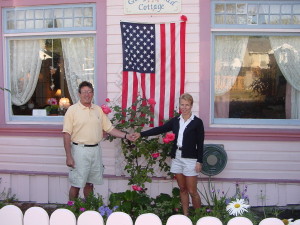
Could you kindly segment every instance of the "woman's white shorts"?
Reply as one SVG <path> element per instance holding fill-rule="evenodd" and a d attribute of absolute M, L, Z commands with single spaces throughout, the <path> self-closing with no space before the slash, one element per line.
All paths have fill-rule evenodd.
<path fill-rule="evenodd" d="M 198 176 L 198 174 L 195 169 L 196 167 L 197 159 L 187 158 L 183 158 L 181 157 L 182 153 L 182 151 L 178 149 L 176 151 L 176 157 L 173 159 L 172 160 L 170 172 L 176 174 L 182 174 L 186 176 Z"/>

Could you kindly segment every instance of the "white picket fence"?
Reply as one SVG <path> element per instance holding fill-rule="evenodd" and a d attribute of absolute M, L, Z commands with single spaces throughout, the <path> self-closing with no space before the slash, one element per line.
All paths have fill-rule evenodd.
<path fill-rule="evenodd" d="M 151 213 L 141 214 L 134 222 L 128 214 L 121 212 L 114 212 L 110 215 L 105 223 L 101 215 L 95 211 L 85 211 L 76 219 L 75 215 L 68 209 L 56 209 L 49 217 L 47 212 L 42 207 L 32 207 L 26 210 L 23 216 L 22 211 L 16 205 L 7 205 L 0 209 L 0 225 L 162 225 L 160 218 L 156 215 Z M 193 225 L 191 220 L 187 217 L 183 215 L 174 215 L 168 218 L 166 225 Z M 218 218 L 207 216 L 200 218 L 195 225 L 224 225 Z M 253 223 L 248 219 L 244 217 L 235 217 L 228 222 L 227 225 L 253 225 Z M 274 218 L 266 218 L 259 223 L 259 225 L 285 225 L 280 219 Z M 294 225 L 300 225 L 300 219 L 291 223 Z"/>

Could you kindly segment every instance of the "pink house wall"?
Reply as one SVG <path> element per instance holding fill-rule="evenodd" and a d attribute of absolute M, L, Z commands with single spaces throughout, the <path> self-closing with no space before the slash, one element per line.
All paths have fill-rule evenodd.
<path fill-rule="evenodd" d="M 205 124 L 206 136 L 206 143 L 223 144 L 228 155 L 228 163 L 224 171 L 213 178 L 219 189 L 234 191 L 234 185 L 236 181 L 247 184 L 254 205 L 262 204 L 257 197 L 263 192 L 266 196 L 271 196 L 266 204 L 273 205 L 300 204 L 300 181 L 299 177 L 300 165 L 300 129 L 292 129 L 242 128 L 219 127 L 211 125 L 210 120 L 211 46 L 210 0 L 182 0 L 182 12 L 177 14 L 151 15 L 125 15 L 123 11 L 123 0 L 97 0 L 96 4 L 97 10 L 97 64 L 98 104 L 102 104 L 106 97 L 116 100 L 120 98 L 121 78 L 120 72 L 122 67 L 121 38 L 119 24 L 120 20 L 157 22 L 178 20 L 183 13 L 188 19 L 186 45 L 186 91 L 191 93 L 195 97 L 194 113 L 202 118 Z M 61 134 L 62 125 L 41 126 L 37 125 L 28 125 L 6 124 L 5 119 L 5 108 L 0 106 L 0 176 L 3 180 L 0 184 L 0 191 L 6 187 L 10 187 L 20 200 L 26 201 L 31 200 L 42 202 L 65 202 L 67 198 L 68 182 L 66 177 L 67 171 Z M 102 142 L 105 168 L 105 184 L 97 187 L 97 191 L 107 197 L 110 192 L 122 191 L 128 188 L 126 178 L 116 176 L 116 158 L 118 153 L 116 149 L 115 143 Z M 149 192 L 154 196 L 162 192 L 168 193 L 177 183 L 171 180 L 164 180 L 157 178 L 148 188 Z M 21 6 L 42 5 L 46 3 L 41 0 L 8 0 L 0 2 L 1 7 L 16 5 Z M 92 2 L 83 0 L 52 0 L 51 4 L 81 3 Z M 207 177 L 201 174 L 199 182 L 200 189 L 207 184 Z M 3 63 L 6 56 L 1 50 L 0 55 L 0 68 L 4 67 Z M 0 86 L 4 85 L 4 71 L 0 69 Z M 4 106 L 4 94 L 0 90 L 0 104 Z M 0 45 L 4 48 L 3 35 L 0 40 Z M 283 191 L 286 195 L 282 196 Z"/>

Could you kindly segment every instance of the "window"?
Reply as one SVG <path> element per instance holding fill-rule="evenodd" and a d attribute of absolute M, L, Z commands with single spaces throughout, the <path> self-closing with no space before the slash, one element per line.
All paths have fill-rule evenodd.
<path fill-rule="evenodd" d="M 299 26 L 300 22 L 300 3 L 290 2 L 286 1 L 282 2 L 278 2 L 258 1 L 249 2 L 237 1 L 229 1 L 225 3 L 220 1 L 213 2 L 213 8 L 214 12 L 213 17 L 213 27 L 224 27 L 224 25 L 235 27 L 255 26 L 258 27 L 270 28 L 275 27 L 279 25 L 285 25 L 284 28 L 290 28 Z"/>
<path fill-rule="evenodd" d="M 7 86 L 11 91 L 8 100 L 8 105 L 11 105 L 8 110 L 8 115 L 9 121 L 28 122 L 57 122 L 62 121 L 62 118 L 68 106 L 78 101 L 77 89 L 80 82 L 84 80 L 94 83 L 95 75 L 95 8 L 94 4 L 79 5 L 32 7 L 9 8 L 3 9 L 4 19 L 4 33 L 8 55 L 6 63 L 8 76 L 7 82 Z M 61 33 L 53 35 L 53 31 Z"/>
<path fill-rule="evenodd" d="M 296 32 L 287 32 L 284 30 L 287 26 L 291 27 L 299 23 L 298 18 L 300 4 L 290 3 L 283 5 L 268 2 L 252 3 L 241 3 L 240 1 L 227 3 L 215 2 L 213 6 L 215 19 L 214 22 L 216 28 L 213 33 L 213 86 L 212 123 L 217 124 L 222 124 L 293 125 L 300 125 L 300 69 L 299 65 L 300 55 L 300 35 Z M 271 31 L 272 29 L 263 31 L 259 30 L 249 31 L 249 26 L 253 29 L 271 24 L 276 24 L 277 33 Z M 243 24 L 243 28 L 248 30 L 239 29 L 239 32 L 229 32 L 232 27 Z M 273 19 L 276 15 L 279 19 L 277 24 Z M 264 22 L 258 22 L 262 20 L 262 14 L 265 19 Z"/>

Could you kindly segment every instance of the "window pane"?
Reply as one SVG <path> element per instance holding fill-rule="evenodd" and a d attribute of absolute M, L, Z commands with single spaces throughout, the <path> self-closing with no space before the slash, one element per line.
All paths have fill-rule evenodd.
<path fill-rule="evenodd" d="M 259 24 L 268 24 L 268 19 L 269 15 L 260 15 L 259 18 Z"/>
<path fill-rule="evenodd" d="M 72 18 L 73 16 L 73 9 L 64 9 L 64 17 L 67 18 Z"/>
<path fill-rule="evenodd" d="M 278 15 L 270 15 L 270 24 L 280 24 L 280 16 Z"/>
<path fill-rule="evenodd" d="M 29 29 L 33 29 L 34 27 L 34 21 L 32 20 L 27 20 L 26 23 L 26 28 Z"/>
<path fill-rule="evenodd" d="M 237 15 L 237 24 L 247 24 L 247 15 Z"/>
<path fill-rule="evenodd" d="M 294 16 L 293 17 L 293 24 L 300 24 L 300 15 L 296 15 Z"/>
<path fill-rule="evenodd" d="M 225 22 L 225 16 L 223 15 L 216 15 L 215 18 L 215 23 L 218 24 L 224 24 Z"/>
<path fill-rule="evenodd" d="M 23 10 L 18 10 L 20 11 L 16 11 L 16 19 L 19 20 L 24 20 L 25 18 L 25 11 Z"/>
<path fill-rule="evenodd" d="M 218 13 L 223 13 L 225 10 L 225 5 L 223 4 L 216 4 L 215 7 L 215 12 Z"/>
<path fill-rule="evenodd" d="M 17 30 L 18 29 L 25 29 L 25 21 L 16 21 Z"/>
<path fill-rule="evenodd" d="M 79 27 L 83 26 L 82 22 L 82 18 L 75 18 L 74 21 L 74 26 L 77 27 L 78 26 Z"/>
<path fill-rule="evenodd" d="M 282 5 L 281 12 L 283 14 L 291 14 L 292 10 L 291 11 L 292 7 L 291 5 Z"/>
<path fill-rule="evenodd" d="M 226 18 L 226 24 L 235 24 L 236 23 L 235 18 L 236 18 L 235 15 L 227 15 Z"/>
<path fill-rule="evenodd" d="M 257 24 L 257 15 L 252 15 L 250 16 L 249 14 L 248 19 L 248 24 L 254 25 Z"/>
<path fill-rule="evenodd" d="M 62 18 L 63 16 L 63 9 L 59 8 L 58 9 L 54 9 L 54 14 L 56 18 Z"/>
<path fill-rule="evenodd" d="M 291 19 L 292 19 L 291 15 L 282 15 L 281 19 L 281 23 L 284 24 L 291 24 Z"/>
<path fill-rule="evenodd" d="M 83 16 L 82 9 L 83 8 L 75 8 L 74 11 L 74 15 L 77 17 L 82 17 Z"/>
<path fill-rule="evenodd" d="M 270 5 L 270 13 L 273 14 L 280 14 L 280 5 Z"/>
<path fill-rule="evenodd" d="M 246 14 L 247 12 L 247 5 L 245 4 L 237 4 L 237 13 L 240 14 Z"/>
<path fill-rule="evenodd" d="M 226 12 L 230 14 L 231 13 L 236 13 L 236 5 L 234 4 L 226 4 Z"/>
<path fill-rule="evenodd" d="M 299 119 L 300 117 L 297 112 L 300 107 L 292 99 L 299 95 L 296 88 L 300 89 L 296 84 L 299 82 L 297 77 L 297 64 L 299 63 L 294 60 L 299 49 L 296 49 L 300 40 L 300 37 L 277 37 L 255 36 L 246 37 L 238 36 L 216 36 L 215 41 L 215 79 L 214 118 L 233 118 L 256 119 Z"/>
<path fill-rule="evenodd" d="M 35 18 L 38 19 L 43 19 L 44 15 L 43 16 L 44 11 L 42 10 L 35 10 Z"/>
<path fill-rule="evenodd" d="M 73 19 L 64 19 L 64 27 L 72 27 L 73 25 Z"/>
<path fill-rule="evenodd" d="M 259 8 L 259 13 L 262 14 L 268 14 L 269 12 L 269 5 L 260 5 Z"/>
<path fill-rule="evenodd" d="M 87 17 L 92 17 L 93 15 L 93 8 L 91 7 L 85 7 L 84 10 L 84 16 Z"/>
<path fill-rule="evenodd" d="M 9 40 L 10 58 L 10 75 L 12 95 L 12 115 L 32 115 L 33 110 L 43 110 L 50 116 L 64 115 L 66 110 L 69 105 L 79 100 L 73 97 L 77 94 L 77 88 L 79 83 L 85 79 L 93 83 L 94 77 L 94 38 L 90 37 L 72 37 L 60 39 L 56 38 L 50 39 L 37 39 Z M 67 102 L 63 106 L 63 101 Z"/>
<path fill-rule="evenodd" d="M 82 26 L 87 27 L 91 27 L 93 25 L 93 21 L 92 18 L 85 18 L 84 21 L 84 25 Z"/>
<path fill-rule="evenodd" d="M 300 4 L 296 4 L 298 5 L 294 5 L 293 8 L 293 13 L 298 14 L 300 14 Z"/>

